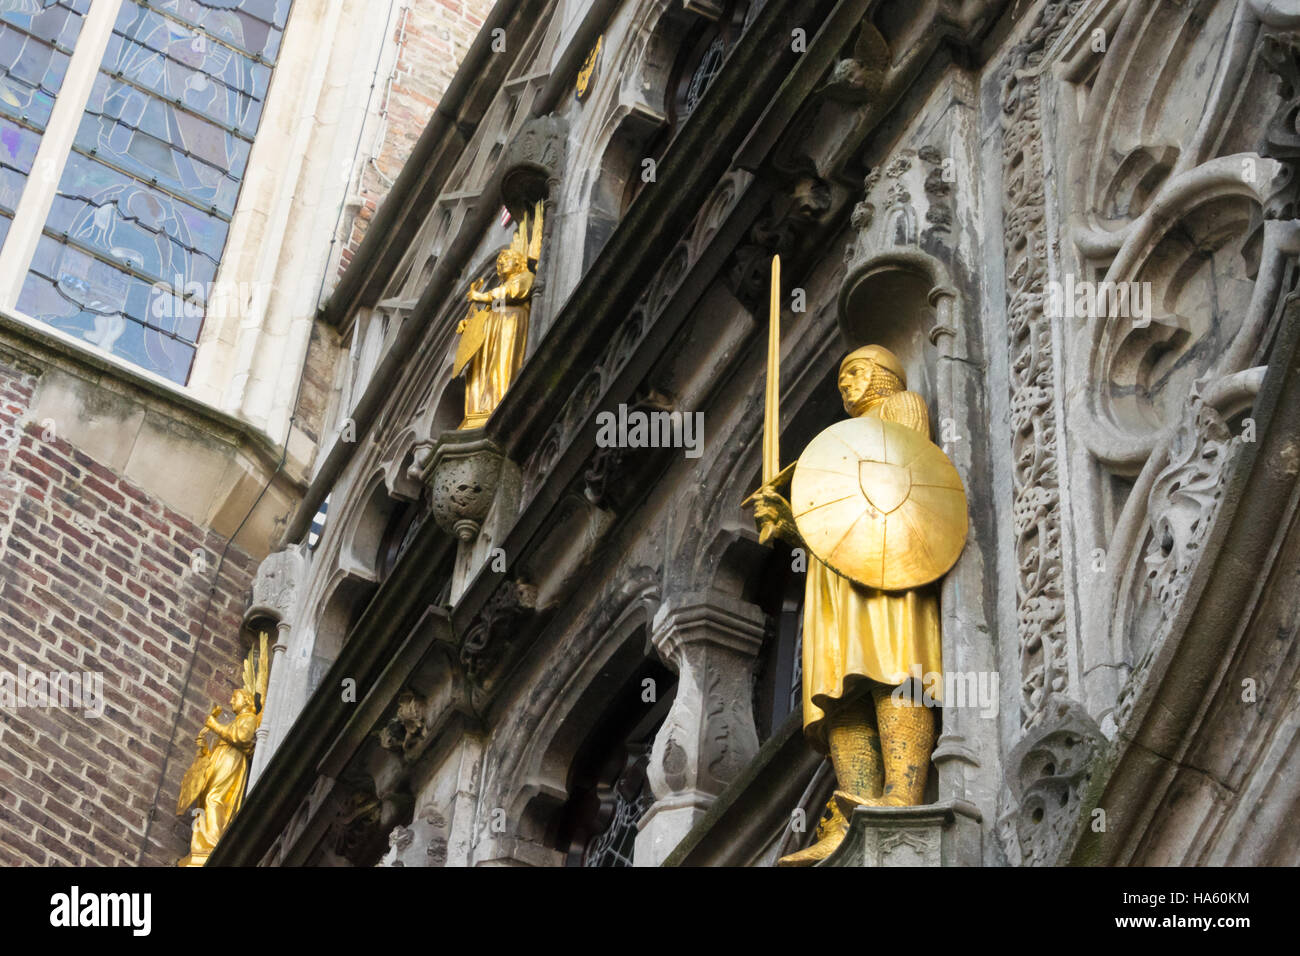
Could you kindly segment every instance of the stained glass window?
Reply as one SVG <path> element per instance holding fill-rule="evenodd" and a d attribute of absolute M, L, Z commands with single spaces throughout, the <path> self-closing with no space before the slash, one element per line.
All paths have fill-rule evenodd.
<path fill-rule="evenodd" d="M 6 236 L 33 165 L 42 135 L 49 121 L 55 99 L 62 86 L 72 47 L 78 37 L 90 0 L 0 0 L 0 246 Z"/>
<path fill-rule="evenodd" d="M 20 311 L 178 383 L 186 382 L 269 86 L 292 0 L 123 0 L 17 304 Z M 74 39 L 52 11 L 37 29 L 0 14 L 5 30 L 12 23 L 28 32 L 10 41 L 0 32 L 0 71 L 15 91 L 0 86 L 0 121 L 13 110 L 47 117 Z M 0 128 L 0 238 L 8 228 L 9 197 L 30 170 L 23 126 Z M 88 9 L 89 0 L 0 0 L 0 8 L 59 7 L 65 15 Z"/>

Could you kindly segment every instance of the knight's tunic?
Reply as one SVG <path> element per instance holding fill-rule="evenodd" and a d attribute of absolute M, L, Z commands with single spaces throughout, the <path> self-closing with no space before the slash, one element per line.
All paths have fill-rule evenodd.
<path fill-rule="evenodd" d="M 915 674 L 916 667 L 921 675 L 942 673 L 940 625 L 937 594 L 933 585 L 902 591 L 884 591 L 854 583 L 809 554 L 803 621 L 803 707 L 805 734 L 813 747 L 826 753 L 824 718 L 835 703 L 862 690 L 872 681 L 896 686 Z M 924 401 L 917 393 L 905 391 L 888 396 L 865 413 L 915 429 L 929 438 L 929 421 Z M 941 681 L 926 685 L 938 698 Z"/>

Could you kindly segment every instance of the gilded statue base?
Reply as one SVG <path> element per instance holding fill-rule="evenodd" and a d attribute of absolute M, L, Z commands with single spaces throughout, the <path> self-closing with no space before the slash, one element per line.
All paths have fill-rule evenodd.
<path fill-rule="evenodd" d="M 901 807 L 879 806 L 856 806 L 850 815 L 844 836 L 836 850 L 825 859 L 812 865 L 828 867 L 930 867 L 958 865 L 976 865 L 980 862 L 981 816 L 976 806 L 965 801 L 955 800 L 935 804 Z"/>
<path fill-rule="evenodd" d="M 205 865 L 210 854 L 204 853 L 190 853 L 178 860 L 177 867 L 201 867 Z"/>

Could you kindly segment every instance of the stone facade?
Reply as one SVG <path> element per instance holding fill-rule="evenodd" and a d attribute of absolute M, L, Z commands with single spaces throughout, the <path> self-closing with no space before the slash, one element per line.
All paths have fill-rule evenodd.
<path fill-rule="evenodd" d="M 480 10 L 438 3 L 372 29 L 393 45 L 378 69 L 443 55 L 431 16 L 450 13 L 458 71 L 441 99 L 396 79 L 386 100 L 369 100 L 335 74 L 319 91 L 323 127 L 300 141 L 303 178 L 267 174 L 248 234 L 265 208 L 287 210 L 272 263 L 316 277 L 343 271 L 319 309 L 305 297 L 273 299 L 256 330 L 230 329 L 235 364 L 208 366 L 217 403 L 285 440 L 284 499 L 264 515 L 245 602 L 223 605 L 225 641 L 246 621 L 275 628 L 274 664 L 246 802 L 209 862 L 216 866 L 766 865 L 810 843 L 835 781 L 801 736 L 800 620 L 806 555 L 759 541 L 743 503 L 761 477 L 769 261 L 782 256 L 781 463 L 842 415 L 833 377 L 844 352 L 872 341 L 897 353 L 972 504 L 966 550 L 938 588 L 948 687 L 923 807 L 859 809 L 829 866 L 1300 863 L 1288 814 L 1297 799 L 1296 604 L 1300 406 L 1296 115 L 1300 102 L 1300 4 L 1281 0 L 983 0 L 929 5 L 872 0 L 504 0 Z M 485 426 L 461 432 L 464 384 L 450 374 L 467 293 L 536 202 L 545 222 L 524 366 Z M 343 112 L 375 157 L 338 224 L 295 185 L 322 171 Z M 702 451 L 600 441 L 602 417 L 635 413 L 702 421 Z M 16 794 L 23 844 L 55 853 L 42 804 Z M 28 413 L 12 481 L 52 478 Z M 32 621 L 33 579 L 0 587 L 0 605 Z M 298 399 L 273 374 L 277 362 L 308 355 Z M 7 541 L 31 550 L 15 483 Z M 350 1 L 329 14 L 337 37 L 362 16 Z M 438 99 L 400 174 L 408 133 Z M 343 38 L 320 63 L 358 59 Z M 61 459 L 99 480 L 72 450 Z M 334 250 L 295 241 L 332 235 Z"/>
<path fill-rule="evenodd" d="M 798 715 L 800 555 L 759 544 L 741 502 L 759 483 L 768 261 L 783 257 L 782 463 L 840 415 L 831 377 L 846 349 L 875 341 L 897 353 L 971 499 L 970 538 L 940 591 L 944 667 L 970 697 L 946 700 L 925 807 L 858 811 L 833 866 L 1300 861 L 1280 827 L 1294 796 L 1294 604 L 1282 583 L 1294 574 L 1294 325 L 1297 6 L 1252 0 L 1201 3 L 1049 0 L 1032 3 L 535 2 L 494 9 L 502 50 L 470 49 L 456 87 L 462 124 L 428 132 L 386 235 L 368 235 L 321 319 L 351 350 L 329 414 L 359 435 L 327 446 L 283 542 L 300 577 L 281 624 L 289 665 L 248 805 L 213 862 L 340 865 L 767 865 L 809 841 L 834 781 L 802 741 Z M 487 274 L 524 194 L 545 200 L 546 228 L 525 368 L 482 432 L 458 435 L 460 387 L 449 373 L 468 283 Z M 620 409 L 704 417 L 705 451 L 598 446 L 598 416 Z M 329 495 L 329 518 L 318 545 L 304 551 L 306 515 Z"/>

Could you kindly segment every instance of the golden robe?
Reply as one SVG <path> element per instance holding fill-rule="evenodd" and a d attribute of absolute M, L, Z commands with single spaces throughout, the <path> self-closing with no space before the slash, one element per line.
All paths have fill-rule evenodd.
<path fill-rule="evenodd" d="M 237 714 L 225 729 L 237 743 L 233 745 L 221 739 L 214 745 L 208 758 L 208 786 L 203 796 L 202 813 L 195 821 L 191 845 L 191 855 L 205 855 L 211 853 L 228 824 L 242 804 L 254 740 L 259 723 L 257 715 L 251 713 Z"/>
<path fill-rule="evenodd" d="M 465 419 L 462 428 L 478 427 L 485 422 L 500 403 L 524 361 L 526 351 L 530 306 L 526 303 L 496 309 L 486 308 L 481 311 L 486 325 L 482 346 L 466 366 Z"/>
<path fill-rule="evenodd" d="M 833 708 L 836 702 L 866 690 L 872 681 L 895 686 L 913 676 L 942 673 L 941 635 L 937 592 L 933 585 L 902 591 L 885 591 L 867 587 L 840 575 L 809 553 L 803 618 L 802 681 L 805 736 L 813 747 L 824 754 L 827 748 L 823 722 L 826 708 Z M 914 392 L 899 392 L 864 413 L 913 428 L 929 437 L 928 415 L 922 398 Z M 938 700 L 941 691 L 940 680 L 925 684 Z"/>

